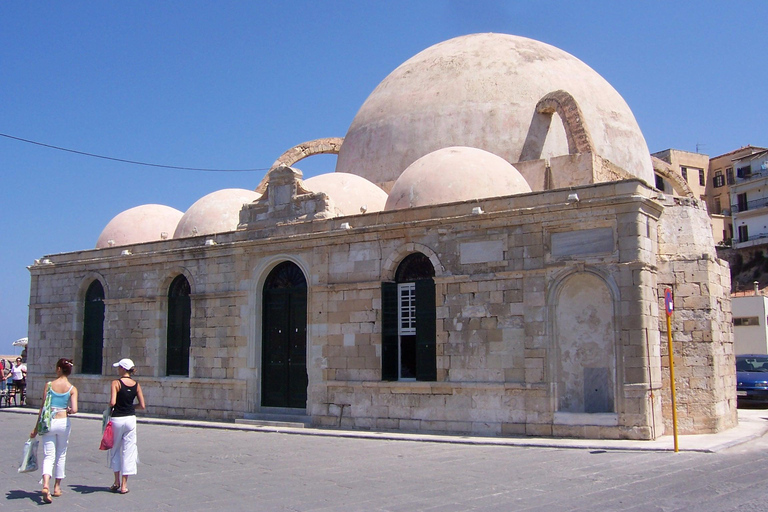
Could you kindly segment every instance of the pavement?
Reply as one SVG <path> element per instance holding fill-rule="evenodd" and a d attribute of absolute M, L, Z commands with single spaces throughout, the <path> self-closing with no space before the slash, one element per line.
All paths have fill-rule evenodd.
<path fill-rule="evenodd" d="M 130 510 L 202 512 L 237 510 L 273 512 L 545 512 L 561 511 L 578 512 L 708 512 L 768 510 L 768 491 L 765 482 L 768 466 L 767 410 L 751 409 L 739 410 L 740 426 L 719 434 L 679 437 L 680 453 L 672 453 L 673 439 L 668 435 L 654 441 L 626 441 L 535 438 L 499 438 L 248 425 L 140 417 L 138 431 L 140 462 L 138 475 L 128 478 L 129 495 L 109 493 L 112 476 L 105 452 L 97 450 L 101 434 L 100 414 L 73 415 L 62 496 L 44 506 L 40 492 L 40 472 L 16 473 L 22 446 L 34 423 L 36 410 L 23 408 L 0 408 L 0 509 L 18 512 L 38 510 L 40 506 L 78 510 Z"/>
<path fill-rule="evenodd" d="M 508 446 L 581 449 L 592 450 L 674 451 L 674 435 L 661 436 L 655 440 L 627 440 L 530 437 L 493 437 L 462 435 L 449 435 L 337 429 L 333 428 L 307 428 L 193 420 L 156 418 L 137 416 L 138 423 L 171 426 L 243 431 L 266 432 L 309 436 L 400 441 L 409 441 L 490 446 Z M 693 435 L 678 435 L 678 452 L 691 452 L 714 453 L 758 439 L 768 432 L 768 409 L 748 408 L 750 409 L 738 409 L 738 426 L 720 433 Z M 23 414 L 36 414 L 38 410 L 22 407 L 0 408 L 0 412 Z M 103 420 L 100 414 L 79 413 L 76 417 L 82 419 Z"/>

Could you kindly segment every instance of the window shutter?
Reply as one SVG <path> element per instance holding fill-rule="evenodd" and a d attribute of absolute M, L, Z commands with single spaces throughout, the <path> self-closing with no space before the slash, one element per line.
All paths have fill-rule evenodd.
<path fill-rule="evenodd" d="M 434 280 L 430 279 L 416 280 L 416 360 L 417 380 L 424 381 L 435 381 L 437 377 L 436 366 L 436 305 Z"/>
<path fill-rule="evenodd" d="M 399 365 L 398 356 L 398 307 L 397 284 L 392 282 L 382 282 L 382 376 L 382 380 L 398 380 L 398 369 Z"/>

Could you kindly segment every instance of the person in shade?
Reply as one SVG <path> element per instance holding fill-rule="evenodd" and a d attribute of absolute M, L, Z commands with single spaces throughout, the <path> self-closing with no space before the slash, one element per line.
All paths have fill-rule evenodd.
<path fill-rule="evenodd" d="M 13 384 L 22 406 L 25 402 L 27 366 L 23 362 L 22 357 L 17 357 L 16 362 L 11 368 L 11 373 Z"/>
<path fill-rule="evenodd" d="M 61 481 L 65 476 L 65 469 L 67 449 L 71 426 L 69 415 L 76 414 L 78 409 L 78 392 L 76 387 L 69 382 L 68 377 L 71 373 L 73 366 L 73 361 L 62 357 L 56 364 L 56 379 L 48 383 L 41 407 L 34 428 L 30 434 L 30 438 L 36 437 L 38 424 L 46 399 L 50 395 L 51 420 L 50 429 L 47 433 L 42 434 L 44 457 L 42 467 L 42 494 L 44 503 L 52 503 L 52 497 L 62 496 Z M 55 480 L 52 495 L 50 491 L 50 480 L 52 476 Z"/>
<path fill-rule="evenodd" d="M 127 486 L 128 477 L 137 474 L 137 463 L 138 459 L 137 436 L 135 408 L 145 409 L 145 402 L 140 384 L 134 380 L 135 366 L 131 359 L 125 358 L 112 365 L 117 369 L 120 378 L 111 382 L 110 406 L 111 410 L 111 418 L 114 436 L 114 444 L 109 453 L 110 466 L 114 474 L 114 482 L 109 491 L 123 494 L 130 492 Z M 133 403 L 138 399 L 138 404 Z"/>

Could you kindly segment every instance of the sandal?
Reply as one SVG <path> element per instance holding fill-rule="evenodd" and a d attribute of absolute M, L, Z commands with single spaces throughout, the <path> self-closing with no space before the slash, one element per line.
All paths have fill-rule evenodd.
<path fill-rule="evenodd" d="M 52 503 L 53 500 L 52 500 L 50 492 L 48 487 L 44 487 L 42 490 L 43 500 L 46 503 Z"/>
<path fill-rule="evenodd" d="M 129 489 L 124 489 L 126 490 L 120 490 L 119 493 L 121 494 L 125 494 L 129 493 Z"/>
<path fill-rule="evenodd" d="M 54 492 L 52 494 L 53 497 L 58 497 L 62 496 L 62 491 L 60 490 L 56 491 L 55 489 Z"/>
<path fill-rule="evenodd" d="M 115 493 L 119 492 L 120 486 L 121 485 L 116 484 L 109 487 L 109 491 Z"/>

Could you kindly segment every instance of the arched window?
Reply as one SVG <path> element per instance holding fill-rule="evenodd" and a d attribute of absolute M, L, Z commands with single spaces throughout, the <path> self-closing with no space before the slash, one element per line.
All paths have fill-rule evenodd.
<path fill-rule="evenodd" d="M 82 366 L 81 371 L 85 374 L 102 374 L 103 337 L 105 305 L 104 304 L 104 291 L 102 285 L 98 280 L 94 280 L 86 291 L 84 307 L 82 357 Z"/>
<path fill-rule="evenodd" d="M 382 282 L 382 380 L 409 380 L 436 381 L 436 308 L 434 274 L 434 267 L 428 258 L 422 253 L 413 253 L 406 257 L 400 264 L 396 272 L 395 282 Z"/>
<path fill-rule="evenodd" d="M 166 370 L 166 375 L 189 376 L 190 336 L 190 325 L 191 311 L 190 288 L 189 282 L 182 274 L 174 279 L 169 288 L 168 299 L 167 349 Z"/>

